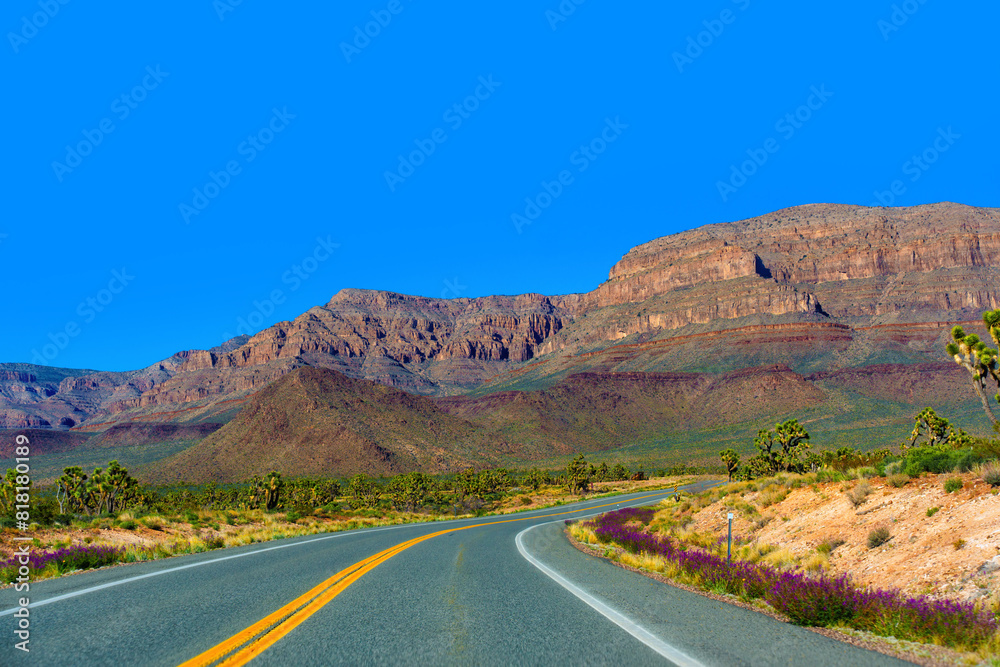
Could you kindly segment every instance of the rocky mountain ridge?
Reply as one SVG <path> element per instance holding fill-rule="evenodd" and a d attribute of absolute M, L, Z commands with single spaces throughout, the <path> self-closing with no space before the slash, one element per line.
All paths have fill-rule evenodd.
<path fill-rule="evenodd" d="M 444 396 L 549 386 L 578 372 L 728 371 L 778 362 L 808 374 L 882 363 L 938 363 L 950 323 L 978 320 L 980 311 L 1000 306 L 1000 210 L 945 203 L 907 208 L 880 208 L 819 204 L 785 209 L 747 220 L 708 225 L 636 246 L 611 268 L 608 280 L 589 293 L 549 297 L 537 294 L 445 300 L 358 289 L 342 289 L 328 303 L 252 336 L 208 351 L 188 350 L 141 371 L 68 375 L 57 382 L 39 380 L 48 370 L 20 365 L 0 365 L 0 428 L 36 427 L 102 429 L 115 422 L 213 420 L 276 379 L 305 366 L 327 368 L 417 394 Z"/>

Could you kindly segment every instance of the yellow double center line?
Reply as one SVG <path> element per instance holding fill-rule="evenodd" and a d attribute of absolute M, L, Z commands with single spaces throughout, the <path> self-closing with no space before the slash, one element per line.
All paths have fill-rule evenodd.
<path fill-rule="evenodd" d="M 443 530 L 412 539 L 384 550 L 352 565 L 339 572 L 268 616 L 205 652 L 181 664 L 180 667 L 205 667 L 216 664 L 220 667 L 244 665 L 278 641 L 336 597 L 364 574 L 401 552 L 419 543 L 444 534 L 484 526 L 544 518 L 609 507 L 619 502 L 546 515 L 496 521 Z M 663 492 L 631 499 L 629 502 L 658 496 Z"/>

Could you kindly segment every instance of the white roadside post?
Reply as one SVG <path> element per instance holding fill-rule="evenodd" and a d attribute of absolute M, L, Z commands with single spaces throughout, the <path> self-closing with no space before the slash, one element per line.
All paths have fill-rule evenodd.
<path fill-rule="evenodd" d="M 732 529 L 733 513 L 729 511 L 728 516 L 728 531 L 727 554 L 727 563 L 731 565 L 731 557 L 732 535 Z"/>

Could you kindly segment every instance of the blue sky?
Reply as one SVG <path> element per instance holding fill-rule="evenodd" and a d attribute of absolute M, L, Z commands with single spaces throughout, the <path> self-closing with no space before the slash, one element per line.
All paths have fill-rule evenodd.
<path fill-rule="evenodd" d="M 148 7 L 144 3 L 10 0 L 0 14 L 5 37 L 0 62 L 6 89 L 3 208 L 0 230 L 4 307 L 0 361 L 110 370 L 141 368 L 183 349 L 212 347 L 245 326 L 255 331 L 323 303 L 345 286 L 441 297 L 590 291 L 629 248 L 658 236 L 810 202 L 873 204 L 913 205 L 946 200 L 998 207 L 998 175 L 996 3 L 923 1 L 812 3 L 779 7 L 755 0 L 658 3 L 656 7 L 588 0 L 467 3 L 414 0 L 346 0 L 321 6 L 203 0 Z"/>

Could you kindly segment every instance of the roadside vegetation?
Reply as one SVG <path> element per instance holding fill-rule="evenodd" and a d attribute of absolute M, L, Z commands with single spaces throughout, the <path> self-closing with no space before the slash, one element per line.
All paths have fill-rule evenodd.
<path fill-rule="evenodd" d="M 961 601 L 905 594 L 893 588 L 857 587 L 847 574 L 829 575 L 822 570 L 823 558 L 841 545 L 832 540 L 817 547 L 817 556 L 801 559 L 780 548 L 736 538 L 731 563 L 727 561 L 727 541 L 685 530 L 678 519 L 685 511 L 681 506 L 705 502 L 710 494 L 681 503 L 668 501 L 656 508 L 631 508 L 605 514 L 591 521 L 572 523 L 568 531 L 579 543 L 602 546 L 604 555 L 631 567 L 656 573 L 683 584 L 776 612 L 797 625 L 858 630 L 896 639 L 937 645 L 995 660 L 1000 654 L 996 602 Z"/>
<path fill-rule="evenodd" d="M 623 464 L 591 466 L 580 456 L 566 471 L 487 469 L 469 469 L 450 476 L 433 476 L 415 472 L 377 479 L 361 474 L 349 478 L 285 479 L 276 471 L 241 484 L 149 486 L 136 481 L 116 460 L 87 474 L 78 466 L 66 468 L 54 487 L 31 489 L 31 523 L 25 532 L 15 529 L 16 475 L 10 469 L 0 483 L 0 585 L 12 582 L 17 576 L 17 563 L 10 557 L 16 547 L 12 537 L 27 535 L 33 538 L 29 566 L 34 580 L 107 565 L 151 560 L 290 537 L 371 527 L 531 510 L 578 500 L 581 494 L 612 495 L 678 482 L 693 472 L 683 468 L 659 469 L 652 481 L 644 471 L 629 471 Z"/>
<path fill-rule="evenodd" d="M 838 548 L 870 553 L 866 570 L 889 572 L 903 525 L 895 522 L 906 519 L 907 546 L 918 542 L 922 522 L 933 518 L 947 502 L 950 517 L 935 524 L 948 536 L 947 547 L 920 546 L 920 555 L 910 557 L 908 570 L 919 567 L 911 559 L 970 549 L 969 541 L 950 532 L 967 526 L 960 511 L 979 516 L 1000 500 L 1000 440 L 973 438 L 928 408 L 917 415 L 911 437 L 895 451 L 862 452 L 851 448 L 808 453 L 808 434 L 794 419 L 757 434 L 757 454 L 744 464 L 733 449 L 719 452 L 730 482 L 702 494 L 667 500 L 652 508 L 620 510 L 585 522 L 569 523 L 569 535 L 580 544 L 595 546 L 599 554 L 623 564 L 779 614 L 794 624 L 863 632 L 906 641 L 947 647 L 962 660 L 985 660 L 1000 666 L 1000 576 L 1000 557 L 992 551 L 996 541 L 978 539 L 975 565 L 951 589 L 965 588 L 963 599 L 953 599 L 937 589 L 922 594 L 902 591 L 890 576 L 888 585 L 862 585 L 848 572 L 831 573 L 831 559 Z M 851 517 L 841 524 L 854 526 L 853 543 L 838 534 L 812 541 L 812 548 L 802 549 L 760 539 L 771 522 L 790 522 L 792 511 L 806 512 L 803 506 L 824 506 Z M 727 560 L 726 514 L 736 514 L 740 532 L 732 537 L 731 564 Z M 781 504 L 795 492 L 808 496 L 787 510 Z M 913 507 L 928 495 L 937 505 Z M 811 528 L 799 522 L 786 536 Z M 916 529 L 902 511 L 917 516 Z M 769 534 L 781 535 L 776 527 Z M 712 531 L 697 528 L 712 525 Z"/>

